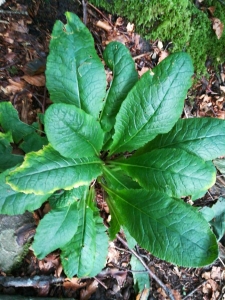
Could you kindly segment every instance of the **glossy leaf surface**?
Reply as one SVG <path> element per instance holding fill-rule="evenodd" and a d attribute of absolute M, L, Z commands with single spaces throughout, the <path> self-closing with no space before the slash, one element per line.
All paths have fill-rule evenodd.
<path fill-rule="evenodd" d="M 188 152 L 198 156 L 205 160 L 211 160 L 216 158 L 225 154 L 225 121 L 213 118 L 191 118 L 189 119 L 180 119 L 169 133 L 165 134 L 159 135 L 136 153 L 136 155 L 152 151 L 153 149 L 170 148 L 176 148 L 182 149 Z"/>
<path fill-rule="evenodd" d="M 104 226 L 100 217 L 95 217 L 92 209 L 86 206 L 85 200 L 84 199 L 79 202 L 79 206 L 78 229 L 76 233 L 70 242 L 62 248 L 61 259 L 63 266 L 67 276 L 72 277 L 76 275 L 79 277 L 94 276 L 100 272 L 106 260 L 107 252 L 107 237 Z"/>
<path fill-rule="evenodd" d="M 179 265 L 189 267 L 198 267 L 212 263 L 218 257 L 218 248 L 215 236 L 211 231 L 207 222 L 196 209 L 179 199 L 171 198 L 166 194 L 156 191 L 155 192 L 143 190 L 128 190 L 114 191 L 107 188 L 107 193 L 111 195 L 115 202 L 115 209 L 117 210 L 120 223 L 126 227 L 132 237 L 134 237 L 138 244 L 149 251 L 154 255 L 159 258 Z"/>
<path fill-rule="evenodd" d="M 206 206 L 201 209 L 201 213 L 208 222 L 210 222 L 211 227 L 212 225 L 213 230 L 217 237 L 217 238 L 219 242 L 224 235 L 225 233 L 225 198 L 223 197 L 219 197 L 219 198 L 215 204 L 211 207 Z"/>
<path fill-rule="evenodd" d="M 118 112 L 122 102 L 126 97 L 128 93 L 134 86 L 138 79 L 138 74 L 135 68 L 135 64 L 133 59 L 130 54 L 130 51 L 122 43 L 116 42 L 110 42 L 106 47 L 103 53 L 103 57 L 108 67 L 112 70 L 113 74 L 113 78 L 110 84 L 109 91 L 108 89 L 103 109 L 101 113 L 101 122 L 103 129 L 107 132 L 111 130 L 115 123 L 115 118 Z"/>
<path fill-rule="evenodd" d="M 87 28 L 75 14 L 66 11 L 67 24 L 64 25 L 61 21 L 57 21 L 54 26 L 52 34 L 52 38 L 50 44 L 50 53 L 47 60 L 47 67 L 46 71 L 47 87 L 50 93 L 51 100 L 56 103 L 63 103 L 72 104 L 97 118 L 102 107 L 103 99 L 105 95 L 106 83 L 106 78 L 103 64 L 97 55 L 95 50 L 93 37 Z"/>
<path fill-rule="evenodd" d="M 13 141 L 17 143 L 25 136 L 35 131 L 35 129 L 25 123 L 21 122 L 19 118 L 17 110 L 15 109 L 11 103 L 12 102 L 4 102 L 0 103 L 0 124 L 3 129 L 5 132 L 10 131 L 12 132 L 13 140 Z"/>
<path fill-rule="evenodd" d="M 50 106 L 45 115 L 45 128 L 48 139 L 54 148 L 65 157 L 74 158 L 91 157 L 99 154 L 103 143 L 103 138 L 104 134 L 101 128 L 99 123 L 91 116 L 87 114 L 82 110 L 72 105 L 65 104 L 61 103 L 62 104 L 54 104 Z"/>
<path fill-rule="evenodd" d="M 12 146 L 9 144 L 13 143 L 12 135 L 10 131 L 6 133 L 1 133 L 0 131 L 0 172 L 2 172 L 17 165 L 17 164 L 22 163 L 22 162 L 24 158 L 22 155 L 17 155 L 12 153 Z"/>
<path fill-rule="evenodd" d="M 46 255 L 58 248 L 65 246 L 72 238 L 77 230 L 78 222 L 78 217 L 77 202 L 75 201 L 70 205 L 56 209 L 52 209 L 40 222 L 36 231 L 34 242 L 32 245 L 35 254 L 39 259 L 43 259 Z"/>
<path fill-rule="evenodd" d="M 70 190 L 70 189 L 84 185 L 88 185 L 96 177 L 101 174 L 101 165 L 102 163 L 100 159 L 96 157 L 76 159 L 65 158 L 61 155 L 49 145 L 43 148 L 45 149 L 36 152 L 32 152 L 26 155 L 25 160 L 22 165 L 15 170 L 11 172 L 7 180 L 13 189 L 26 193 L 32 193 L 39 194 L 52 193 L 57 190 L 62 189 Z"/>
<path fill-rule="evenodd" d="M 216 170 L 212 163 L 203 161 L 202 159 L 183 150 L 170 148 L 168 149 L 157 149 L 147 153 L 127 159 L 120 160 L 118 163 L 121 168 L 144 188 L 150 190 L 159 190 L 164 192 L 171 196 L 178 197 L 189 195 L 191 195 L 195 198 L 197 194 L 203 194 L 215 183 L 216 177 Z"/>
<path fill-rule="evenodd" d="M 14 190 L 7 184 L 5 182 L 10 170 L 8 170 L 0 174 L 0 214 L 6 214 L 11 215 L 22 214 L 26 211 L 31 211 L 31 212 L 38 208 L 47 200 L 50 195 L 46 194 L 45 195 L 25 194 L 21 192 L 18 192 Z"/>
<path fill-rule="evenodd" d="M 154 138 L 159 134 L 168 132 L 174 125 L 180 116 L 182 112 L 185 97 L 188 89 L 191 85 L 191 77 L 193 73 L 193 68 L 191 60 L 187 53 L 174 53 L 165 59 L 151 72 L 146 72 L 130 92 L 124 101 L 116 118 L 115 128 L 115 133 L 113 137 L 113 142 L 109 149 L 111 154 L 120 152 L 136 150 Z"/>

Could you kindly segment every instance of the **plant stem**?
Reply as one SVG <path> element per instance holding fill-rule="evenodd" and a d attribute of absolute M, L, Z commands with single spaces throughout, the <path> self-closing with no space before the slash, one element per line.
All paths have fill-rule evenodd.
<path fill-rule="evenodd" d="M 160 286 L 166 293 L 168 297 L 172 300 L 176 300 L 175 299 L 173 295 L 171 290 L 166 286 L 164 284 L 148 267 L 144 260 L 136 253 L 137 252 L 130 248 L 129 248 L 128 244 L 117 234 L 117 238 L 124 246 L 128 248 L 131 252 L 142 264 L 146 269 L 151 278 L 153 278 Z"/>
<path fill-rule="evenodd" d="M 200 287 L 206 283 L 206 281 L 205 281 L 198 286 L 191 292 L 186 296 L 182 299 L 185 300 L 186 300 L 194 294 Z"/>
<path fill-rule="evenodd" d="M 82 0 L 83 10 L 83 22 L 86 26 L 87 24 L 87 4 L 86 0 Z"/>

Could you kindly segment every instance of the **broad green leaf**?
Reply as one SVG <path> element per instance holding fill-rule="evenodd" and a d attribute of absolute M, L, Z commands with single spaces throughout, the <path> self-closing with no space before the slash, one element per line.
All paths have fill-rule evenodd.
<path fill-rule="evenodd" d="M 101 174 L 101 168 L 102 162 L 99 158 L 95 157 L 75 159 L 66 158 L 61 155 L 49 145 L 44 147 L 44 149 L 37 152 L 32 152 L 27 154 L 25 160 L 22 165 L 15 170 L 11 172 L 7 179 L 7 183 L 10 184 L 13 189 L 26 193 L 32 193 L 39 194 L 52 193 L 57 190 L 63 189 L 68 190 L 84 185 L 88 185 L 96 177 Z"/>
<path fill-rule="evenodd" d="M 33 211 L 38 208 L 47 200 L 50 195 L 48 194 L 44 195 L 26 194 L 19 192 L 14 191 L 5 181 L 6 181 L 6 176 L 9 174 L 10 170 L 8 170 L 0 174 L 0 214 L 6 214 L 11 215 L 22 214 L 26 211 Z"/>
<path fill-rule="evenodd" d="M 70 206 L 62 207 L 57 209 L 53 209 L 47 214 L 44 217 L 40 222 L 37 228 L 32 247 L 36 256 L 40 259 L 42 259 L 48 254 L 53 251 L 66 245 L 72 238 L 77 230 L 78 226 L 78 211 L 77 206 L 78 202 L 73 200 Z"/>
<path fill-rule="evenodd" d="M 109 168 L 109 166 L 105 167 L 104 165 L 103 169 L 103 173 L 104 179 L 107 183 L 107 186 L 120 190 L 121 189 L 130 189 L 128 188 L 136 189 L 140 188 L 140 186 L 137 182 L 133 181 L 131 177 L 127 176 L 121 169 L 117 169 Z"/>
<path fill-rule="evenodd" d="M 133 271 L 134 287 L 136 291 L 140 298 L 139 299 L 147 300 L 149 296 L 150 292 L 150 279 L 148 274 L 145 268 L 137 258 L 133 255 L 132 255 L 130 263 L 132 271 Z M 146 296 L 141 296 L 144 294 Z M 143 273 L 140 272 L 143 271 Z"/>
<path fill-rule="evenodd" d="M 217 158 L 219 159 L 215 159 L 213 162 L 216 167 L 220 172 L 222 175 L 225 175 L 225 158 Z"/>
<path fill-rule="evenodd" d="M 131 236 L 129 232 L 125 226 L 122 227 L 124 228 L 122 228 L 126 238 L 128 245 L 130 249 L 134 249 L 137 244 L 137 241 Z"/>
<path fill-rule="evenodd" d="M 9 153 L 4 153 L 6 154 L 0 153 L 0 172 L 2 172 L 17 165 L 18 164 L 23 162 L 24 157 L 21 155 L 17 155 Z"/>
<path fill-rule="evenodd" d="M 72 189 L 68 191 L 61 192 L 59 196 L 57 192 L 49 199 L 49 201 L 51 208 L 59 208 L 71 205 L 71 203 L 80 199 L 84 197 L 86 194 L 89 188 L 89 186 L 80 186 L 80 187 Z"/>
<path fill-rule="evenodd" d="M 62 248 L 61 259 L 64 270 L 68 277 L 73 277 L 75 274 L 79 277 L 91 276 L 95 276 L 101 271 L 104 266 L 106 260 L 108 244 L 107 243 L 107 237 L 104 226 L 102 222 L 99 217 L 94 217 L 93 210 L 86 206 L 85 199 L 79 202 L 79 220 L 78 229 L 72 240 L 66 245 Z"/>
<path fill-rule="evenodd" d="M 113 189 L 117 190 L 119 189 L 140 188 L 140 186 L 129 177 L 120 170 L 118 170 L 110 169 L 108 165 L 107 167 L 103 167 L 103 176 L 102 183 Z M 110 240 L 114 240 L 116 236 L 116 235 L 120 230 L 120 225 L 118 221 L 116 213 L 113 208 L 111 204 L 113 200 L 114 199 L 107 199 L 109 196 L 106 195 L 106 201 L 109 207 L 110 211 L 111 218 L 109 224 L 111 225 L 108 229 L 109 236 Z"/>
<path fill-rule="evenodd" d="M 103 142 L 104 133 L 103 132 L 98 121 L 95 120 L 92 116 L 87 114 L 82 110 L 72 105 L 62 103 L 60 104 L 54 104 L 50 106 L 46 112 L 45 117 L 45 129 L 48 139 L 54 148 L 62 155 L 66 157 L 75 158 L 88 157 L 92 156 L 99 155 Z"/>
<path fill-rule="evenodd" d="M 225 232 L 225 199 L 224 197 L 220 197 L 215 204 L 211 207 L 203 207 L 200 211 L 201 213 L 208 222 L 210 222 L 211 225 L 215 234 L 216 234 L 218 241 L 224 236 Z"/>
<path fill-rule="evenodd" d="M 212 232 L 207 222 L 196 209 L 179 199 L 171 198 L 167 195 L 157 191 L 135 190 L 124 190 L 118 191 L 106 189 L 107 193 L 114 199 L 116 204 L 114 208 L 117 212 L 120 223 L 125 226 L 131 235 L 137 242 L 140 246 L 146 249 L 159 258 L 178 265 L 186 267 L 198 267 L 210 264 L 218 257 L 218 248 L 216 238 Z"/>
<path fill-rule="evenodd" d="M 66 11 L 67 24 L 65 26 L 61 21 L 57 21 L 54 26 L 50 43 L 50 53 L 47 59 L 46 80 L 46 84 L 49 91 L 51 100 L 56 103 L 62 102 L 60 103 L 74 104 L 74 105 L 97 118 L 102 107 L 104 96 L 105 98 L 106 82 L 106 77 L 103 65 L 95 50 L 93 37 L 87 28 L 75 14 Z"/>
<path fill-rule="evenodd" d="M 110 148 L 110 154 L 121 152 L 136 150 L 144 145 L 149 141 L 155 138 L 159 134 L 166 133 L 170 131 L 180 116 L 182 112 L 185 97 L 188 89 L 191 85 L 191 77 L 193 73 L 193 67 L 189 54 L 184 53 L 176 53 L 172 54 L 165 59 L 151 72 L 146 72 L 130 92 L 127 97 L 123 102 L 116 118 L 115 128 L 115 133 L 113 137 L 113 142 Z"/>
<path fill-rule="evenodd" d="M 109 239 L 106 233 L 106 229 L 103 223 L 103 219 L 99 216 L 95 216 L 95 223 L 96 237 L 94 242 L 95 244 L 95 251 L 93 265 L 92 269 L 89 272 L 89 277 L 93 277 L 100 273 L 101 271 L 104 267 L 106 263 L 106 260 L 108 252 L 108 245 Z"/>
<path fill-rule="evenodd" d="M 194 154 L 200 157 L 205 160 L 211 160 L 223 155 L 225 155 L 225 121 L 214 118 L 192 118 L 188 119 L 180 119 L 169 133 L 165 134 L 158 135 L 155 139 L 151 141 L 142 148 L 135 153 L 135 155 L 152 151 L 153 149 L 168 148 L 179 148 L 185 150 L 190 153 Z"/>
<path fill-rule="evenodd" d="M 103 53 L 103 57 L 108 67 L 112 70 L 113 74 L 113 78 L 110 84 L 109 90 L 108 90 L 103 109 L 100 116 L 102 126 L 105 131 L 109 132 L 113 127 L 115 123 L 115 118 L 118 112 L 122 102 L 126 97 L 128 93 L 136 83 L 138 79 L 138 74 L 135 68 L 135 64 L 133 59 L 130 54 L 130 52 L 127 47 L 122 44 L 118 42 L 112 42 L 108 44 Z"/>
<path fill-rule="evenodd" d="M 5 133 L 0 132 L 0 152 L 2 153 L 7 152 L 8 149 L 10 145 L 10 143 L 13 143 L 12 133 L 9 131 Z"/>
<path fill-rule="evenodd" d="M 6 132 L 8 133 L 1 133 L 0 131 L 0 172 L 2 172 L 6 170 L 15 166 L 23 161 L 24 157 L 21 155 L 12 154 L 12 146 L 9 144 L 13 142 L 12 135 L 10 131 Z"/>
<path fill-rule="evenodd" d="M 112 241 L 116 238 L 116 234 L 120 231 L 120 223 L 117 215 L 118 213 L 115 208 L 116 204 L 114 201 L 113 197 L 112 197 L 109 195 L 108 194 L 105 198 L 106 201 L 109 208 L 110 214 L 110 220 L 109 225 L 110 225 L 108 229 L 109 237 L 110 241 Z"/>
<path fill-rule="evenodd" d="M 28 153 L 32 151 L 37 151 L 43 148 L 43 146 L 48 144 L 48 141 L 46 137 L 43 137 L 38 134 L 39 133 L 34 132 L 33 133 L 28 135 L 23 138 L 24 141 L 19 145 L 19 148 L 23 150 L 26 153 Z"/>
<path fill-rule="evenodd" d="M 135 297 L 139 297 L 142 300 L 147 300 L 150 292 L 150 278 L 145 268 L 142 264 L 139 259 L 138 259 L 132 254 L 130 263 L 131 265 L 132 272 L 134 281 L 134 288 L 137 296 Z M 123 225 L 123 228 L 129 248 L 133 249 L 137 244 L 136 240 L 132 237 L 127 229 Z M 140 272 L 143 271 L 143 273 Z"/>
<path fill-rule="evenodd" d="M 126 159 L 120 160 L 116 163 L 114 160 L 113 164 L 118 165 L 130 176 L 135 180 L 143 187 L 148 190 L 159 190 L 166 193 L 171 196 L 178 197 L 190 195 L 194 198 L 198 195 L 204 195 L 209 188 L 215 183 L 216 177 L 216 170 L 211 162 L 206 162 L 200 158 L 181 149 L 175 149 L 170 148 L 166 149 L 156 149 L 148 153 Z"/>
<path fill-rule="evenodd" d="M 23 137 L 35 131 L 35 129 L 28 125 L 20 121 L 17 110 L 12 106 L 11 102 L 4 102 L 0 103 L 0 124 L 3 129 L 6 132 L 11 130 L 14 142 L 18 143 Z"/>

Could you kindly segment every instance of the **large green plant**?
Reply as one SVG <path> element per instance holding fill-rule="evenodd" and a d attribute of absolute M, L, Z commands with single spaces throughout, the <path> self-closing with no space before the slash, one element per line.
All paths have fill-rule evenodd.
<path fill-rule="evenodd" d="M 171 55 L 160 63 L 153 71 L 145 73 L 139 80 L 132 57 L 125 46 L 117 42 L 109 43 L 103 54 L 105 64 L 113 71 L 113 78 L 107 90 L 104 66 L 96 53 L 92 36 L 77 16 L 71 13 L 66 13 L 67 25 L 57 21 L 53 30 L 46 70 L 47 85 L 53 104 L 47 109 L 44 119 L 45 132 L 49 143 L 39 150 L 27 153 L 23 163 L 17 160 L 0 174 L 0 213 L 15 214 L 34 210 L 48 199 L 52 209 L 40 222 L 34 238 L 33 249 L 38 258 L 42 258 L 55 249 L 60 248 L 63 267 L 68 276 L 93 276 L 100 272 L 104 265 L 107 254 L 108 240 L 113 240 L 122 226 L 141 245 L 157 257 L 179 265 L 196 267 L 210 264 L 217 258 L 218 252 L 217 241 L 207 222 L 195 208 L 180 199 L 187 195 L 195 199 L 203 195 L 215 182 L 216 170 L 211 160 L 225 154 L 225 122 L 217 119 L 180 119 L 183 107 L 183 101 L 190 86 L 193 67 L 189 55 L 183 52 Z M 101 187 L 109 208 L 111 217 L 109 229 L 104 226 L 95 201 L 95 184 Z M 7 116 L 14 110 L 9 103 L 0 103 L 0 122 L 4 132 L 3 140 L 11 135 Z M 23 134 L 17 137 L 18 132 L 13 133 L 18 143 L 27 132 L 23 130 Z"/>

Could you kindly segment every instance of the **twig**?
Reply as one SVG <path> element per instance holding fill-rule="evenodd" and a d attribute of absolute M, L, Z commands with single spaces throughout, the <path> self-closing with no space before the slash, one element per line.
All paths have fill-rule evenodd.
<path fill-rule="evenodd" d="M 89 6 L 96 10 L 113 28 L 114 26 L 113 25 L 107 17 L 105 17 L 105 15 L 93 5 L 90 3 L 88 3 L 88 7 Z"/>
<path fill-rule="evenodd" d="M 26 11 L 18 11 L 4 10 L 0 9 L 0 14 L 17 14 L 28 15 L 28 12 Z"/>
<path fill-rule="evenodd" d="M 148 267 L 144 260 L 132 249 L 130 249 L 127 243 L 117 234 L 117 238 L 123 245 L 129 249 L 132 253 L 142 264 L 146 269 L 147 270 L 149 275 L 157 282 L 166 293 L 168 297 L 172 300 L 176 300 L 175 299 L 173 295 L 171 290 L 166 286 L 163 283 Z"/>
<path fill-rule="evenodd" d="M 83 12 L 83 22 L 86 26 L 87 22 L 87 4 L 86 0 L 82 0 Z"/>
<path fill-rule="evenodd" d="M 198 286 L 191 292 L 186 296 L 182 299 L 185 300 L 186 300 L 194 294 L 202 285 L 206 283 L 206 281 L 205 281 Z"/>
<path fill-rule="evenodd" d="M 96 277 L 93 278 L 107 290 L 108 288 L 103 282 Z"/>
<path fill-rule="evenodd" d="M 63 282 L 65 278 L 61 277 L 57 278 L 50 276 L 35 276 L 31 278 L 13 277 L 8 277 L 0 276 L 0 285 L 7 287 L 13 286 L 14 287 L 27 287 L 42 288 L 46 286 L 47 285 L 54 284 L 63 283 Z"/>
<path fill-rule="evenodd" d="M 151 55 L 151 52 L 148 52 L 141 54 L 137 56 L 133 57 L 133 60 L 136 60 L 141 58 L 147 55 Z"/>

